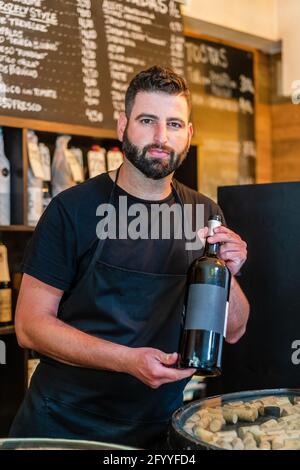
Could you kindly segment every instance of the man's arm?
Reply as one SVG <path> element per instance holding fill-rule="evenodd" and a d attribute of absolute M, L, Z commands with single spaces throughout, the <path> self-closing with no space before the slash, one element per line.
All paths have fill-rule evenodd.
<path fill-rule="evenodd" d="M 246 327 L 249 315 L 249 304 L 244 294 L 233 275 L 231 282 L 231 286 L 229 304 L 228 319 L 226 335 L 226 341 L 229 343 L 236 343 L 246 331 Z"/>
<path fill-rule="evenodd" d="M 53 287 L 29 275 L 24 274 L 17 304 L 15 325 L 18 342 L 21 347 L 31 349 L 65 363 L 81 367 L 110 370 L 131 374 L 152 388 L 157 388 L 162 384 L 184 379 L 195 373 L 195 369 L 179 370 L 168 367 L 176 362 L 177 354 L 169 354 L 153 348 L 131 348 L 104 340 L 81 331 L 65 323 L 56 317 L 63 291 Z"/>
<path fill-rule="evenodd" d="M 232 275 L 229 303 L 229 307 L 226 338 L 226 341 L 230 343 L 236 343 L 245 332 L 249 314 L 249 304 L 242 290 L 234 277 L 240 270 L 247 258 L 247 243 L 241 239 L 240 236 L 225 226 L 221 226 L 214 229 L 214 235 L 208 238 L 208 243 L 221 243 L 219 257 L 224 260 Z"/>

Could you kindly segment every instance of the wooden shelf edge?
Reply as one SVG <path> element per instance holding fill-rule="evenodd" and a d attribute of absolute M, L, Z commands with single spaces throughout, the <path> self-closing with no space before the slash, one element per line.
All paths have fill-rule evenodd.
<path fill-rule="evenodd" d="M 10 325 L 6 326 L 0 326 L 0 336 L 2 335 L 13 334 L 15 333 L 15 329 L 14 325 Z"/>
<path fill-rule="evenodd" d="M 15 225 L 1 226 L 0 224 L 0 232 L 11 232 L 15 231 L 24 232 L 32 232 L 36 229 L 35 228 L 34 226 L 20 225 Z"/>
<path fill-rule="evenodd" d="M 113 139 L 117 139 L 117 134 L 116 130 L 85 126 L 54 122 L 23 118 L 0 115 L 0 125 L 5 126 L 20 128 L 29 128 L 38 131 L 42 131 L 56 133 L 60 134 L 64 133 L 73 135 L 77 135 L 95 137 Z"/>

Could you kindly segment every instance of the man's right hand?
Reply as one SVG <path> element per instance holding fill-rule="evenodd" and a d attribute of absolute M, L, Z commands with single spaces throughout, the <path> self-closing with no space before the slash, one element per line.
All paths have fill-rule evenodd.
<path fill-rule="evenodd" d="M 132 348 L 105 340 L 81 331 L 57 318 L 58 307 L 64 291 L 55 288 L 29 275 L 24 274 L 18 299 L 15 322 L 16 331 L 19 344 L 22 348 L 32 349 L 42 354 L 53 358 L 63 363 L 75 366 L 126 373 L 130 374 L 150 387 L 157 388 L 162 384 L 181 380 L 194 374 L 195 369 L 175 369 L 170 367 L 177 362 L 177 353 L 167 354 L 159 350 L 151 348 Z"/>
<path fill-rule="evenodd" d="M 178 357 L 178 353 L 167 354 L 157 349 L 144 347 L 146 348 L 128 348 L 124 358 L 126 362 L 124 373 L 126 372 L 132 375 L 145 384 L 154 389 L 156 389 L 163 384 L 178 381 L 192 376 L 196 371 L 196 369 L 177 369 L 169 367 L 176 363 Z"/>

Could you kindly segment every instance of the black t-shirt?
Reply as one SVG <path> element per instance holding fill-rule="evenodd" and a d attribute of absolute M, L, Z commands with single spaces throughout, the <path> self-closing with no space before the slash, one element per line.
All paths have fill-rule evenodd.
<path fill-rule="evenodd" d="M 85 270 L 92 256 L 98 241 L 96 232 L 98 223 L 102 219 L 96 213 L 98 206 L 109 202 L 113 186 L 113 182 L 108 174 L 104 173 L 81 184 L 62 192 L 53 199 L 44 213 L 39 222 L 24 256 L 22 271 L 54 287 L 67 291 L 71 288 L 80 273 Z M 117 239 L 107 239 L 101 254 L 101 260 L 111 265 L 142 272 L 155 273 L 181 274 L 186 273 L 189 261 L 186 250 L 184 249 L 185 239 L 175 239 L 174 232 L 174 222 L 171 226 L 171 236 L 166 239 L 161 236 L 157 239 L 120 239 L 116 230 Z M 169 207 L 178 202 L 173 190 L 165 199 L 158 201 L 143 200 L 132 196 L 116 185 L 112 202 L 116 210 L 117 221 L 120 196 L 127 196 L 127 207 L 129 208 L 134 204 L 143 204 L 149 215 L 148 231 L 151 231 L 151 209 L 153 205 L 164 204 Z M 204 224 L 207 225 L 207 221 L 210 215 L 223 213 L 218 205 L 203 195 L 177 182 L 177 185 L 182 202 L 193 204 L 204 204 Z M 191 253 L 193 258 L 199 256 L 203 250 L 195 250 Z M 128 222 L 134 221 L 135 216 L 129 216 Z"/>

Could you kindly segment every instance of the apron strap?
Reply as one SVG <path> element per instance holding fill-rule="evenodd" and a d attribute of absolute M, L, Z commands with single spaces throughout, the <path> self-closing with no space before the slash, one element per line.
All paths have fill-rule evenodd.
<path fill-rule="evenodd" d="M 102 238 L 97 236 L 96 238 L 90 246 L 94 245 L 96 242 L 96 247 L 91 259 L 91 260 L 87 268 L 83 274 L 78 280 L 79 283 L 83 282 L 83 280 L 87 277 L 94 267 L 102 252 L 106 238 Z M 115 181 L 113 181 L 113 186 L 111 190 L 109 195 L 109 199 L 107 204 L 110 205 L 113 203 L 113 197 L 116 185 L 119 175 L 120 169 L 122 165 L 122 163 L 119 168 L 117 170 Z M 75 286 L 78 286 L 77 282 Z"/>
<path fill-rule="evenodd" d="M 89 266 L 88 271 L 95 265 L 96 261 L 100 258 L 104 245 L 106 238 L 102 238 L 101 236 L 99 237 L 98 238 L 98 242 L 94 253 L 91 262 Z M 115 179 L 113 183 L 113 187 L 110 194 L 109 198 L 108 205 L 112 205 L 113 201 L 113 198 L 118 179 L 120 171 L 120 167 L 124 164 L 122 163 L 117 170 Z M 108 225 L 110 221 L 110 217 L 108 220 Z M 103 234 L 103 230 L 101 234 L 102 235 Z"/>
<path fill-rule="evenodd" d="M 190 222 L 187 216 L 185 219 L 184 202 L 184 194 L 180 191 L 180 187 L 177 181 L 178 180 L 172 179 L 171 184 L 174 194 L 181 206 L 182 212 L 182 232 L 186 242 L 187 240 L 185 234 L 185 225 L 188 229 L 188 233 L 192 233 L 191 231 Z M 191 250 L 189 250 L 185 249 L 188 264 L 188 268 L 191 265 L 194 259 L 192 256 Z"/>

